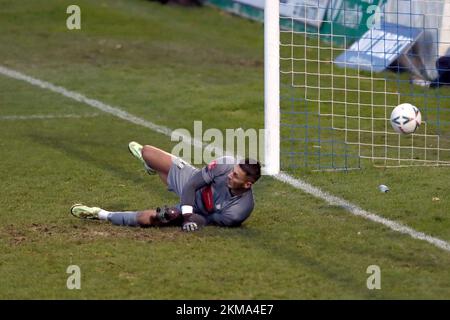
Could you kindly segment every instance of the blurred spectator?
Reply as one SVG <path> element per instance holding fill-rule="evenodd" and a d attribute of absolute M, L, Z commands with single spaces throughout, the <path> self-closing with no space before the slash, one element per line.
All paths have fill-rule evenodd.
<path fill-rule="evenodd" d="M 444 56 L 440 57 L 436 62 L 436 68 L 439 74 L 437 78 L 431 83 L 430 87 L 439 87 L 445 85 L 450 85 L 450 49 L 449 49 Z"/>

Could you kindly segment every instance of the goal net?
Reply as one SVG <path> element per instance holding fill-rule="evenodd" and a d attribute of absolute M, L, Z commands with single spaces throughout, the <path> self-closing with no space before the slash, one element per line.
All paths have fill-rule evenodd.
<path fill-rule="evenodd" d="M 445 80 L 445 55 L 450 56 L 450 0 L 281 0 L 279 4 L 279 51 L 280 163 L 282 169 L 305 167 L 320 170 L 361 168 L 364 164 L 389 167 L 394 166 L 450 165 L 450 86 L 442 85 Z M 394 107 L 405 101 L 418 107 L 422 115 L 422 123 L 415 133 L 408 135 L 399 134 L 392 129 L 389 116 Z M 271 86 L 266 75 L 266 89 Z"/>

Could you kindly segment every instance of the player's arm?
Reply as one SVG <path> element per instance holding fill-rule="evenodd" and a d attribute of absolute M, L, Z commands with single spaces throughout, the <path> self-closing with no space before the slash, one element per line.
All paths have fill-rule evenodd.
<path fill-rule="evenodd" d="M 193 208 L 195 201 L 195 192 L 199 189 L 203 187 L 212 183 L 216 177 L 227 173 L 230 168 L 226 163 L 230 163 L 234 158 L 226 157 L 221 157 L 203 168 L 192 176 L 184 188 L 181 197 L 182 214 L 189 214 L 193 213 Z"/>
<path fill-rule="evenodd" d="M 197 189 L 201 188 L 207 184 L 202 175 L 202 171 L 198 171 L 190 178 L 185 186 L 184 186 L 181 197 L 181 205 L 183 221 L 182 226 L 183 231 L 194 231 L 198 229 L 202 225 L 206 224 L 204 218 L 194 213 L 193 209 L 195 201 L 195 194 Z M 202 223 L 199 224 L 200 220 Z"/>
<path fill-rule="evenodd" d="M 207 216 L 207 224 L 210 224 L 225 227 L 236 227 L 241 225 L 250 215 L 254 207 L 253 203 L 249 203 L 243 207 L 237 204 L 230 207 L 224 209 L 219 212 L 216 212 Z"/>
<path fill-rule="evenodd" d="M 193 208 L 195 201 L 195 195 L 196 191 L 206 185 L 208 184 L 203 177 L 202 171 L 198 171 L 192 176 L 184 187 L 182 192 L 181 199 L 181 206 L 183 214 L 193 214 Z"/>
<path fill-rule="evenodd" d="M 203 224 L 207 224 L 203 217 L 196 215 L 193 211 L 195 200 L 195 194 L 197 190 L 213 182 L 216 177 L 227 173 L 229 166 L 223 164 L 227 163 L 227 157 L 217 159 L 219 161 L 214 161 L 210 164 L 194 174 L 183 189 L 181 197 L 181 205 L 183 217 L 183 223 L 182 227 L 184 231 L 194 231 L 198 229 L 199 225 L 199 221 Z M 222 165 L 217 163 L 223 163 Z"/>

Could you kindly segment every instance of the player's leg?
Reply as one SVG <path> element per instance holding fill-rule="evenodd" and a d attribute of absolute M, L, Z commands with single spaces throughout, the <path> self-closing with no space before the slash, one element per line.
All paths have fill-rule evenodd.
<path fill-rule="evenodd" d="M 130 153 L 143 163 L 147 173 L 152 174 L 158 173 L 162 181 L 167 185 L 167 178 L 174 156 L 158 148 L 148 145 L 143 146 L 138 143 L 133 141 L 129 143 L 129 149 Z"/>
<path fill-rule="evenodd" d="M 137 226 L 145 227 L 156 226 L 161 226 L 169 224 L 181 218 L 181 213 L 179 209 L 175 207 L 154 210 L 134 211 L 117 212 L 107 211 L 97 207 L 90 207 L 80 204 L 72 205 L 71 214 L 78 218 L 94 220 L 106 220 L 115 225 L 136 227 Z"/>
<path fill-rule="evenodd" d="M 146 210 L 138 213 L 137 218 L 138 223 L 141 227 L 156 226 L 179 225 L 181 225 L 182 219 L 182 215 L 180 209 L 174 207 L 170 208 L 166 207 L 162 209 L 158 208 L 155 210 Z"/>
<path fill-rule="evenodd" d="M 150 145 L 144 145 L 142 151 L 142 156 L 146 164 L 158 173 L 162 181 L 167 185 L 167 177 L 169 173 L 170 169 L 172 165 L 174 156 L 171 154 L 165 151 Z"/>

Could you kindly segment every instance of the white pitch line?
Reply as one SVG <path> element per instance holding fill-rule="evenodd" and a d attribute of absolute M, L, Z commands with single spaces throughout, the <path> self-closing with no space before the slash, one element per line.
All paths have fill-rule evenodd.
<path fill-rule="evenodd" d="M 0 73 L 11 78 L 27 82 L 35 86 L 61 94 L 64 96 L 85 104 L 130 122 L 143 126 L 160 133 L 170 136 L 171 130 L 165 127 L 157 125 L 137 117 L 118 108 L 106 104 L 97 100 L 88 98 L 80 93 L 74 92 L 48 82 L 37 79 L 0 65 Z"/>
<path fill-rule="evenodd" d="M 364 210 L 357 206 L 341 198 L 332 195 L 306 182 L 282 172 L 274 177 L 276 179 L 292 186 L 297 189 L 323 200 L 329 204 L 342 207 L 354 215 L 362 217 L 374 222 L 379 223 L 393 230 L 410 236 L 413 238 L 425 241 L 433 245 L 446 251 L 450 252 L 450 243 L 440 239 L 415 230 L 405 225 L 379 216 Z M 90 106 L 130 122 L 150 129 L 154 131 L 165 135 L 171 137 L 172 130 L 164 126 L 161 126 L 133 115 L 116 107 L 111 106 L 97 100 L 88 98 L 81 94 L 26 75 L 8 68 L 0 66 L 0 73 L 8 77 L 26 82 L 44 89 L 58 93 L 64 96 L 86 104 Z M 195 147 L 203 147 L 203 142 L 187 137 L 185 141 L 190 141 Z"/>
<path fill-rule="evenodd" d="M 3 120 L 31 120 L 40 119 L 38 120 L 44 119 L 42 120 L 51 119 L 58 119 L 73 118 L 77 119 L 84 118 L 98 117 L 98 114 L 90 114 L 80 115 L 74 114 L 58 115 L 52 114 L 54 115 L 29 115 L 25 116 L 21 115 L 16 115 L 0 116 L 0 121 Z"/>
<path fill-rule="evenodd" d="M 342 207 L 355 216 L 359 216 L 377 223 L 379 223 L 395 231 L 409 235 L 413 238 L 426 241 L 435 246 L 450 252 L 450 243 L 440 239 L 415 230 L 405 225 L 382 217 L 367 211 L 354 204 L 336 196 L 334 196 L 310 184 L 299 179 L 297 179 L 285 173 L 281 173 L 273 177 L 278 180 L 291 185 L 292 186 L 316 197 L 324 200 L 330 205 Z"/>

